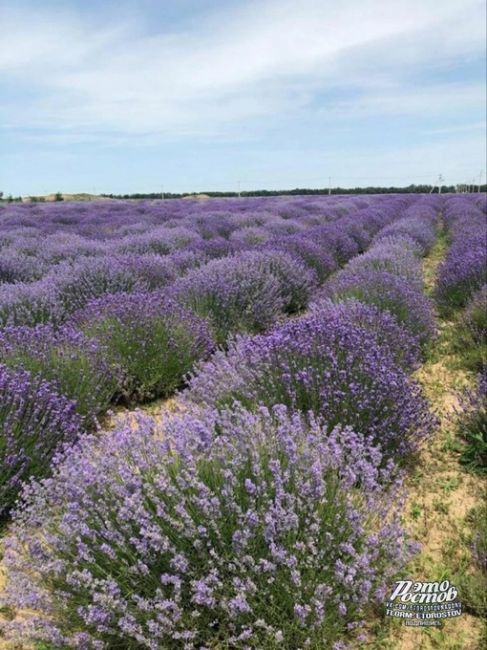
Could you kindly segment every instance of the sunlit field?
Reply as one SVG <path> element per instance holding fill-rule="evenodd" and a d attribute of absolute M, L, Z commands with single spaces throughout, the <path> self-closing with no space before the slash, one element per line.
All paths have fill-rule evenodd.
<path fill-rule="evenodd" d="M 481 648 L 487 583 L 484 492 L 486 469 L 486 209 L 485 194 L 355 195 L 184 200 L 62 202 L 0 205 L 0 649 L 208 649 Z M 449 581 L 457 590 L 464 613 L 441 626 L 416 629 L 385 615 L 385 604 L 397 580 Z"/>

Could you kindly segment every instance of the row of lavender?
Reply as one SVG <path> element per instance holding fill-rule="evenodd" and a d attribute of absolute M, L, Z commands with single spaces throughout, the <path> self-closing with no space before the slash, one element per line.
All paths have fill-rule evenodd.
<path fill-rule="evenodd" d="M 5 214 L 0 223 L 0 325 L 32 325 L 41 322 L 62 322 L 91 299 L 105 293 L 159 289 L 167 286 L 189 270 L 203 266 L 211 260 L 250 250 L 271 248 L 309 266 L 317 282 L 322 281 L 341 263 L 363 250 L 376 230 L 392 219 L 409 201 L 397 197 L 393 199 L 374 199 L 369 207 L 358 207 L 349 201 L 336 204 L 303 201 L 298 212 L 298 202 L 275 204 L 276 213 L 263 209 L 262 202 L 248 201 L 225 203 L 226 211 L 217 203 L 211 212 L 205 203 L 199 210 L 184 201 L 171 203 L 172 212 L 168 214 L 168 208 L 160 214 L 162 202 L 146 207 L 141 215 L 118 214 L 118 203 L 103 212 L 103 206 L 87 209 L 84 218 L 77 212 L 81 209 L 51 207 L 52 213 L 25 213 L 23 219 L 15 212 Z M 178 213 L 182 204 L 192 210 L 185 217 Z M 93 234 L 98 220 L 99 235 Z"/>
<path fill-rule="evenodd" d="M 461 196 L 449 202 L 445 210 L 446 233 L 452 245 L 440 270 L 436 299 L 446 316 L 455 320 L 454 346 L 464 366 L 477 373 L 476 387 L 463 393 L 460 397 L 460 408 L 458 414 L 458 431 L 464 442 L 460 461 L 470 469 L 487 475 L 487 217 L 487 201 L 480 199 L 474 202 Z"/>
<path fill-rule="evenodd" d="M 28 633 L 33 638 L 45 638 L 56 647 L 97 648 L 300 648 L 343 647 L 343 636 L 359 625 L 366 605 L 383 597 L 388 577 L 402 565 L 411 551 L 400 525 L 401 470 L 434 425 L 426 403 L 408 373 L 419 364 L 424 347 L 434 332 L 430 303 L 422 293 L 420 259 L 434 243 L 439 200 L 432 197 L 405 208 L 402 217 L 377 230 L 369 251 L 354 258 L 315 294 L 310 313 L 276 325 L 269 333 L 248 335 L 249 328 L 229 327 L 225 334 L 237 334 L 228 345 L 197 365 L 187 390 L 182 393 L 183 410 L 159 423 L 140 416 L 135 432 L 128 424 L 100 437 L 86 436 L 57 459 L 53 478 L 29 487 L 7 544 L 7 561 L 12 576 L 8 602 L 34 608 L 42 614 Z M 96 318 L 97 309 L 91 310 L 87 322 Z M 195 310 L 199 301 L 187 303 Z"/>
<path fill-rule="evenodd" d="M 371 214 L 377 209 L 388 208 L 391 203 L 389 198 L 359 199 L 342 197 L 328 199 L 258 199 L 224 200 L 198 203 L 181 201 L 161 202 L 118 202 L 40 206 L 14 206 L 0 211 L 0 282 L 30 282 L 40 279 L 55 267 L 59 273 L 64 269 L 56 265 L 76 260 L 92 261 L 96 258 L 114 256 L 128 264 L 134 263 L 133 256 L 157 255 L 166 257 L 165 275 L 162 265 L 153 282 L 166 282 L 164 275 L 171 279 L 184 267 L 199 265 L 206 260 L 291 235 L 298 235 L 309 229 L 316 229 L 360 211 Z M 351 242 L 342 240 L 345 246 L 354 246 Z M 327 262 L 333 265 L 333 259 L 329 254 Z M 148 265 L 151 260 L 143 260 Z"/>
<path fill-rule="evenodd" d="M 302 218 L 312 224 L 299 235 L 281 237 L 217 259 L 201 258 L 197 268 L 180 268 L 180 279 L 157 272 L 183 255 L 195 262 L 190 243 L 203 234 L 220 233 L 203 241 L 213 245 L 222 232 L 235 234 L 239 230 L 226 228 L 231 219 L 218 211 L 191 217 L 199 234 L 175 253 L 148 253 L 144 248 L 128 260 L 108 255 L 104 246 L 127 245 L 126 229 L 114 218 L 112 228 L 119 227 L 119 238 L 111 231 L 101 244 L 104 255 L 94 246 L 94 256 L 86 255 L 87 245 L 68 245 L 68 252 L 79 257 L 55 264 L 44 278 L 30 282 L 5 282 L 0 289 L 0 312 L 3 316 L 3 328 L 0 332 L 0 418 L 2 423 L 0 511 L 7 511 L 28 476 L 40 476 L 49 472 L 49 461 L 59 443 L 74 441 L 82 431 L 96 427 L 97 419 L 116 400 L 142 401 L 171 394 L 180 385 L 197 360 L 207 358 L 217 343 L 224 343 L 230 335 L 262 332 L 284 315 L 304 310 L 313 291 L 330 272 L 358 252 L 365 249 L 378 229 L 393 221 L 412 201 L 398 197 L 374 202 L 375 208 L 356 208 L 352 218 L 343 205 L 330 224 L 316 227 L 316 220 L 331 219 L 324 201 L 321 216 L 305 202 Z M 55 227 L 90 232 L 95 220 L 63 212 L 56 206 L 50 220 L 36 222 L 44 215 L 25 211 L 21 228 L 11 228 L 22 216 L 8 213 L 2 222 L 4 244 L 36 260 L 44 254 L 44 240 Z M 166 234 L 148 232 L 149 241 L 173 241 L 168 233 L 181 232 L 177 219 L 165 221 Z M 246 213 L 244 225 L 251 219 L 264 219 L 260 211 Z M 140 245 L 139 223 L 133 223 L 135 242 Z M 284 207 L 281 222 L 288 222 L 289 208 Z M 102 231 L 108 228 L 102 215 L 98 223 Z M 154 215 L 142 225 L 150 227 Z M 212 255 L 223 253 L 218 245 Z M 241 225 L 241 216 L 237 212 L 236 221 Z M 29 256 L 26 238 L 32 248 Z"/>

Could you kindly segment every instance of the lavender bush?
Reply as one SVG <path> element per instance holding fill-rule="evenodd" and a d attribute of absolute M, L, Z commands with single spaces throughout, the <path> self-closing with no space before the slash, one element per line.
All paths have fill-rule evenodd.
<path fill-rule="evenodd" d="M 95 341 L 88 338 L 72 327 L 66 326 L 56 330 L 51 325 L 40 325 L 33 328 L 25 327 L 13 327 L 0 330 L 0 363 L 12 368 L 27 370 L 37 377 L 47 380 L 62 395 L 73 401 L 77 411 L 83 418 L 85 427 L 91 427 L 96 424 L 98 416 L 106 412 L 120 382 L 120 378 L 114 367 L 110 365 L 107 359 L 107 350 Z"/>
<path fill-rule="evenodd" d="M 0 285 L 4 283 L 23 282 L 28 282 L 42 278 L 45 269 L 45 265 L 41 263 L 34 257 L 19 253 L 13 248 L 0 251 Z"/>
<path fill-rule="evenodd" d="M 35 377 L 23 370 L 14 370 L 0 364 L 0 518 L 5 516 L 14 503 L 22 487 L 22 482 L 33 476 L 42 477 L 48 473 L 51 459 L 60 443 L 74 441 L 81 432 L 81 418 L 76 414 L 73 402 L 58 394 L 48 382 Z"/>
<path fill-rule="evenodd" d="M 423 286 L 421 265 L 419 261 L 412 252 L 388 241 L 386 244 L 380 242 L 376 244 L 365 253 L 354 258 L 347 264 L 347 272 L 352 273 L 367 269 L 374 271 L 384 271 L 397 276 L 405 280 L 411 285 L 421 291 Z"/>
<path fill-rule="evenodd" d="M 306 307 L 316 279 L 311 271 L 285 253 L 268 251 L 264 252 L 243 252 L 235 256 L 212 261 L 201 268 L 188 273 L 174 285 L 174 293 L 180 301 L 201 316 L 210 318 L 214 326 L 216 339 L 220 343 L 224 343 L 230 334 L 246 332 L 251 333 L 263 331 L 275 322 L 280 314 L 296 312 Z"/>
<path fill-rule="evenodd" d="M 453 308 L 464 307 L 472 295 L 487 283 L 487 245 L 484 239 L 485 233 L 481 239 L 471 240 L 468 248 L 457 246 L 452 246 L 445 260 L 440 267 L 436 293 L 437 300 L 445 312 L 450 312 Z"/>
<path fill-rule="evenodd" d="M 117 249 L 123 253 L 142 254 L 153 253 L 161 255 L 166 255 L 172 252 L 200 239 L 199 235 L 190 229 L 182 227 L 169 228 L 162 226 L 148 232 L 138 235 L 128 237 L 121 241 Z"/>
<path fill-rule="evenodd" d="M 433 421 L 419 388 L 395 363 L 390 351 L 378 343 L 377 335 L 369 328 L 353 323 L 353 319 L 342 319 L 339 311 L 326 313 L 318 311 L 308 316 L 290 321 L 266 336 L 239 339 L 229 347 L 228 353 L 218 352 L 206 364 L 200 364 L 191 380 L 185 401 L 220 408 L 230 407 L 236 400 L 251 410 L 262 404 L 270 407 L 275 404 L 282 404 L 305 413 L 312 412 L 322 415 L 330 429 L 339 424 L 349 426 L 372 439 L 388 453 L 397 457 L 406 456 L 416 449 L 418 442 L 431 431 Z"/>
<path fill-rule="evenodd" d="M 179 274 L 179 270 L 176 264 L 170 256 L 162 256 L 155 254 L 144 254 L 134 255 L 126 255 L 117 257 L 117 263 L 124 267 L 135 277 L 140 279 L 145 286 L 150 290 L 157 289 L 170 284 L 175 281 Z"/>
<path fill-rule="evenodd" d="M 472 296 L 472 297 L 460 317 L 459 324 L 456 337 L 455 346 L 462 354 L 462 360 L 465 365 L 475 370 L 480 370 L 487 365 L 487 284 Z"/>
<path fill-rule="evenodd" d="M 397 321 L 393 315 L 386 311 L 382 311 L 373 305 L 369 305 L 356 300 L 351 299 L 336 303 L 328 299 L 323 299 L 310 304 L 310 311 L 319 318 L 337 320 L 355 325 L 374 334 L 379 345 L 390 353 L 395 363 L 409 373 L 419 366 L 421 358 L 421 350 L 418 338 L 413 336 Z"/>
<path fill-rule="evenodd" d="M 390 576 L 404 563 L 409 551 L 398 521 L 398 483 L 393 481 L 394 465 L 381 469 L 381 452 L 352 431 L 338 427 L 324 436 L 322 420 L 311 418 L 307 425 L 298 414 L 290 415 L 283 406 L 250 414 L 239 408 L 232 412 L 180 416 L 159 428 L 152 420 L 140 420 L 136 431 L 127 426 L 98 438 L 86 437 L 57 466 L 53 478 L 25 490 L 26 508 L 18 514 L 6 543 L 6 563 L 10 578 L 5 601 L 10 605 L 34 608 L 38 618 L 19 635 L 30 640 L 47 640 L 57 647 L 111 649 L 120 648 L 263 648 L 331 648 L 358 624 L 367 605 L 383 598 Z M 18 624 L 11 632 L 18 635 Z"/>
<path fill-rule="evenodd" d="M 427 253 L 433 245 L 436 239 L 436 229 L 437 213 L 434 211 L 420 214 L 416 216 L 406 216 L 396 221 L 382 229 L 375 239 L 379 240 L 392 235 L 407 236 L 413 239 L 420 247 L 423 255 Z"/>
<path fill-rule="evenodd" d="M 320 284 L 326 279 L 337 269 L 337 265 L 331 253 L 304 235 L 294 235 L 279 239 L 271 242 L 267 247 L 271 250 L 282 250 L 298 259 L 315 273 Z"/>
<path fill-rule="evenodd" d="M 21 325 L 32 326 L 45 323 L 61 323 L 65 315 L 55 284 L 51 279 L 44 278 L 35 282 L 6 284 L 0 285 L 0 327 Z"/>
<path fill-rule="evenodd" d="M 433 335 L 435 330 L 431 301 L 420 291 L 406 280 L 386 271 L 377 271 L 366 268 L 354 270 L 347 267 L 334 278 L 323 290 L 323 296 L 338 300 L 353 298 L 365 303 L 374 305 L 382 310 L 389 311 L 412 334 L 417 337 L 422 344 L 426 343 Z"/>
<path fill-rule="evenodd" d="M 462 463 L 471 469 L 482 474 L 487 474 L 487 368 L 484 368 L 482 373 L 478 375 L 475 389 L 465 391 L 461 397 L 460 407 L 458 411 L 458 432 L 465 444 L 461 459 Z"/>
<path fill-rule="evenodd" d="M 127 400 L 142 401 L 168 395 L 182 385 L 184 378 L 196 361 L 206 358 L 214 347 L 207 323 L 186 309 L 170 300 L 161 292 L 127 294 L 121 293 L 102 297 L 91 302 L 73 317 L 73 321 L 86 334 L 102 345 L 111 364 L 121 370 L 122 380 L 118 386 L 118 392 Z"/>
<path fill-rule="evenodd" d="M 111 294 L 141 290 L 148 288 L 148 283 L 144 281 L 126 264 L 114 258 L 107 257 L 102 259 L 81 260 L 73 264 L 66 264 L 52 272 L 57 292 L 59 302 L 62 306 L 63 312 L 66 316 L 81 308 L 91 300 L 105 294 Z"/>
<path fill-rule="evenodd" d="M 473 294 L 487 283 L 487 244 L 486 240 L 487 226 L 486 215 L 474 205 L 472 201 L 459 198 L 455 198 L 450 201 L 445 208 L 445 221 L 451 245 L 444 261 L 440 266 L 436 294 L 440 308 L 448 315 L 455 309 L 465 306 Z"/>

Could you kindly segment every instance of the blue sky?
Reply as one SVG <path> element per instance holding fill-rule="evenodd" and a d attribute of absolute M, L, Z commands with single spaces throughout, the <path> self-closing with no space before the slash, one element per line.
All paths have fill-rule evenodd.
<path fill-rule="evenodd" d="M 447 183 L 469 181 L 485 167 L 485 5 L 475 0 L 342 0 L 158 0 L 117 1 L 89 0 L 0 0 L 0 191 L 16 194 L 42 194 L 59 190 L 101 192 L 233 190 L 259 188 L 322 187 L 328 184 L 347 186 L 433 182 L 441 171 Z"/>

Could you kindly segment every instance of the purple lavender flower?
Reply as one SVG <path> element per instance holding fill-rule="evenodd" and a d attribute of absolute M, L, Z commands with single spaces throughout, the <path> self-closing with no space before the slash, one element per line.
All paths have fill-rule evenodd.
<path fill-rule="evenodd" d="M 338 427 L 325 435 L 322 419 L 311 417 L 308 421 L 281 406 L 251 414 L 239 408 L 219 414 L 211 411 L 172 417 L 157 426 L 153 420 L 140 418 L 136 431 L 128 425 L 99 437 L 85 437 L 57 462 L 53 478 L 25 488 L 26 507 L 18 513 L 5 544 L 9 581 L 4 603 L 37 609 L 36 623 L 24 628 L 23 639 L 47 639 L 68 647 L 175 647 L 210 648 L 215 642 L 237 647 L 273 648 L 277 639 L 286 647 L 304 647 L 307 639 L 315 646 L 332 644 L 344 634 L 339 612 L 345 605 L 348 623 L 360 620 L 365 609 L 409 556 L 395 505 L 400 487 L 393 465 L 381 470 L 381 451 L 352 430 Z M 259 488 L 254 494 L 244 487 L 249 481 Z M 362 485 L 360 495 L 354 493 L 356 484 Z"/>
<path fill-rule="evenodd" d="M 434 335 L 435 329 L 431 301 L 410 282 L 387 271 L 377 271 L 367 268 L 356 268 L 351 267 L 347 267 L 333 278 L 323 289 L 321 293 L 322 297 L 328 297 L 334 300 L 355 299 L 368 304 L 374 305 L 380 309 L 389 312 L 414 336 L 423 344 Z"/>
<path fill-rule="evenodd" d="M 22 482 L 33 476 L 42 477 L 48 473 L 50 461 L 60 443 L 74 441 L 82 430 L 80 417 L 76 414 L 73 402 L 58 394 L 53 386 L 23 370 L 14 370 L 0 364 L 0 517 L 4 516 L 13 505 L 22 487 Z"/>
<path fill-rule="evenodd" d="M 330 429 L 339 424 L 348 425 L 373 439 L 375 444 L 380 444 L 387 453 L 400 457 L 409 454 L 416 449 L 418 442 L 431 431 L 434 421 L 418 386 L 395 364 L 391 350 L 380 344 L 374 326 L 360 324 L 360 317 L 343 318 L 340 310 L 318 310 L 307 316 L 292 320 L 265 336 L 239 339 L 229 346 L 228 353 L 218 352 L 207 362 L 198 366 L 185 396 L 186 401 L 224 409 L 237 401 L 254 410 L 260 403 L 269 406 L 282 404 L 305 413 L 311 411 L 324 417 Z"/>
<path fill-rule="evenodd" d="M 192 271 L 175 283 L 173 290 L 179 301 L 204 317 L 209 317 L 214 325 L 217 341 L 223 344 L 230 334 L 241 332 L 257 332 L 262 331 L 274 323 L 280 314 L 299 311 L 306 306 L 315 281 L 313 273 L 291 257 L 281 252 L 253 252 L 249 251 L 218 260 L 213 260 L 199 269 Z"/>
<path fill-rule="evenodd" d="M 484 366 L 477 377 L 477 383 L 474 389 L 464 391 L 460 400 L 460 406 L 457 412 L 457 426 L 458 432 L 465 444 L 461 459 L 462 463 L 471 469 L 481 474 L 487 474 L 487 367 Z"/>
<path fill-rule="evenodd" d="M 103 348 L 108 359 L 114 367 L 121 370 L 121 378 L 116 391 L 126 399 L 142 401 L 168 395 L 183 384 L 183 380 L 195 362 L 207 358 L 214 346 L 208 325 L 205 321 L 169 299 L 166 292 L 156 291 L 149 293 L 116 294 L 104 296 L 93 301 L 74 315 L 72 322 L 88 336 L 96 340 Z"/>
<path fill-rule="evenodd" d="M 49 381 L 58 392 L 74 402 L 77 412 L 82 416 L 86 427 L 94 426 L 98 416 L 106 412 L 121 380 L 116 368 L 110 365 L 107 359 L 107 350 L 94 340 L 88 338 L 72 327 L 64 326 L 57 330 L 49 325 L 40 325 L 35 327 L 8 327 L 0 331 L 0 363 L 12 368 L 27 370 L 37 377 Z"/>
<path fill-rule="evenodd" d="M 397 365 L 408 371 L 412 371 L 418 367 L 421 359 L 421 351 L 418 338 L 411 335 L 396 319 L 389 311 L 382 311 L 373 305 L 369 305 L 356 300 L 351 299 L 336 303 L 328 299 L 324 299 L 310 304 L 310 310 L 321 318 L 338 320 L 356 325 L 375 334 L 377 343 L 383 348 L 388 350 Z"/>

